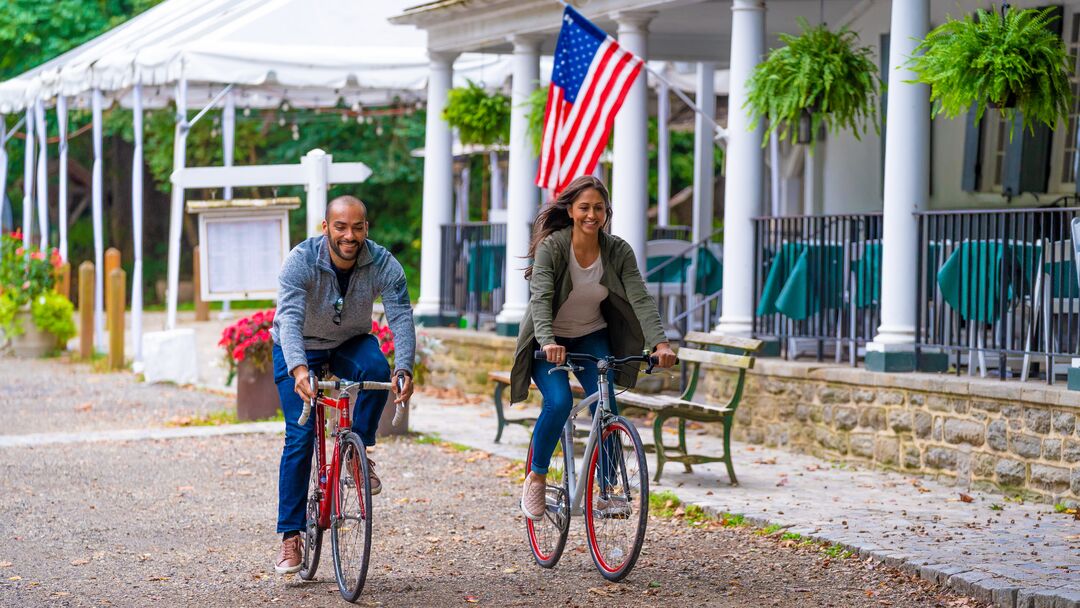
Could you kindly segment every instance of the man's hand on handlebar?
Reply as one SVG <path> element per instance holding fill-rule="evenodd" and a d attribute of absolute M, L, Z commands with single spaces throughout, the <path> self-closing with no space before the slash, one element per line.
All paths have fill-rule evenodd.
<path fill-rule="evenodd" d="M 292 374 L 294 381 L 294 391 L 305 402 L 309 401 L 315 397 L 310 384 L 309 373 L 308 367 L 304 365 L 300 365 L 293 369 Z"/>
<path fill-rule="evenodd" d="M 565 361 L 567 352 L 565 347 L 557 344 L 548 344 L 541 347 L 547 358 L 547 362 L 555 364 L 562 365 Z"/>
<path fill-rule="evenodd" d="M 413 379 L 409 374 L 400 370 L 391 378 L 392 391 L 395 396 L 394 403 L 398 404 L 409 401 L 414 391 Z M 399 388 L 399 381 L 401 385 Z"/>
<path fill-rule="evenodd" d="M 668 342 L 662 342 L 657 345 L 652 353 L 652 357 L 656 362 L 656 366 L 662 368 L 669 368 L 675 365 L 677 359 Z"/>

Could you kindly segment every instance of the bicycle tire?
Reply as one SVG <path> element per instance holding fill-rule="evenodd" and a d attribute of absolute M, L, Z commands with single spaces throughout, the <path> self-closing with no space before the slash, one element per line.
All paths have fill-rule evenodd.
<path fill-rule="evenodd" d="M 548 480 L 557 477 L 562 480 L 555 488 L 549 484 L 546 494 L 547 508 L 543 518 L 535 521 L 526 517 L 526 534 L 535 559 L 538 565 L 544 568 L 553 568 L 559 561 L 565 547 L 571 518 L 568 480 L 562 438 L 556 444 L 548 474 Z M 530 442 L 526 466 L 526 475 L 532 461 L 532 446 Z"/>
<path fill-rule="evenodd" d="M 350 432 L 343 437 L 340 446 L 340 470 L 336 480 L 335 495 L 335 511 L 330 528 L 336 580 L 343 599 L 353 603 L 359 598 L 365 583 L 369 564 L 372 528 L 372 505 L 370 489 L 370 472 L 365 448 L 357 435 Z M 349 555 L 345 555 L 346 550 L 359 548 L 359 551 L 348 551 Z M 353 529 L 359 526 L 359 536 Z M 358 509 L 354 514 L 350 509 Z"/>
<path fill-rule="evenodd" d="M 603 423 L 600 437 L 587 457 L 585 503 L 584 507 L 587 538 L 594 564 L 602 576 L 609 581 L 618 582 L 630 573 L 637 561 L 644 541 L 648 517 L 648 472 L 645 451 L 635 426 L 621 416 L 612 416 Z M 613 481 L 620 482 L 625 500 L 625 513 L 617 507 L 619 497 L 603 497 L 604 492 L 598 491 L 597 479 L 604 474 L 600 471 L 602 450 L 618 453 L 610 454 L 616 465 L 619 478 Z M 626 525 L 611 533 L 606 529 L 598 531 L 598 526 L 606 526 L 615 521 L 625 521 Z M 603 540 L 629 534 L 630 538 L 621 538 L 619 546 L 600 545 Z M 616 433 L 620 436 L 618 451 L 610 446 Z M 601 508 L 601 500 L 608 501 L 605 508 Z M 612 484 L 610 474 L 606 483 Z M 638 486 L 634 496 L 634 483 Z"/>
<path fill-rule="evenodd" d="M 311 470 L 309 476 L 309 486 L 305 516 L 305 528 L 303 538 L 302 568 L 298 574 L 301 579 L 309 581 L 314 579 L 320 561 L 323 535 L 324 530 L 319 527 L 320 505 L 319 473 L 317 459 L 313 452 Z"/>

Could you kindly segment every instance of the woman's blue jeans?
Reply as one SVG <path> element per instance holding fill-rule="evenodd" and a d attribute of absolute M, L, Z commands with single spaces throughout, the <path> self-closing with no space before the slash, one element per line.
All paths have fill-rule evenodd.
<path fill-rule="evenodd" d="M 531 471 L 539 475 L 546 475 L 551 458 L 573 405 L 568 373 L 562 370 L 549 374 L 555 365 L 546 361 L 534 360 L 532 364 L 532 378 L 543 396 L 541 413 L 533 430 Z M 556 338 L 556 343 L 565 347 L 569 353 L 584 353 L 599 357 L 610 356 L 611 352 L 607 329 L 605 328 L 578 338 Z M 598 391 L 598 371 L 595 363 L 587 361 L 574 361 L 584 369 L 574 373 L 588 397 Z M 614 387 L 609 374 L 609 403 L 613 412 L 617 413 L 614 398 Z M 590 407 L 590 413 L 595 412 L 596 403 Z"/>

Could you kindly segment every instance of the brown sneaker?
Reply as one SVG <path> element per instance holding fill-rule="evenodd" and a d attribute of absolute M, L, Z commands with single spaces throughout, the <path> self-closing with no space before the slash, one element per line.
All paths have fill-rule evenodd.
<path fill-rule="evenodd" d="M 300 571 L 302 567 L 302 535 L 297 535 L 283 541 L 275 565 L 275 569 L 278 574 L 283 574 L 294 573 Z"/>
<path fill-rule="evenodd" d="M 372 496 L 379 494 L 382 489 L 381 481 L 375 471 L 375 462 L 368 458 L 370 482 L 370 491 Z"/>
<path fill-rule="evenodd" d="M 542 518 L 546 510 L 546 484 L 543 482 L 534 481 L 533 477 L 527 474 L 523 486 L 523 492 L 520 505 L 522 511 L 526 517 L 532 520 L 538 520 Z"/>

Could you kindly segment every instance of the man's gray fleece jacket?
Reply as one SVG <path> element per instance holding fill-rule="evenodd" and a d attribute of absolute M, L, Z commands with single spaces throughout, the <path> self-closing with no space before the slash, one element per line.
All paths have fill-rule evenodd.
<path fill-rule="evenodd" d="M 339 325 L 334 324 L 334 303 L 340 295 L 340 288 L 333 269 L 326 236 L 316 236 L 301 242 L 289 253 L 279 276 L 280 288 L 277 309 L 271 333 L 274 343 L 281 347 L 289 372 L 300 365 L 308 365 L 305 350 L 327 350 L 335 348 L 355 336 L 371 332 L 373 303 L 381 294 L 388 324 L 394 335 L 395 367 L 412 373 L 415 348 L 415 334 L 412 311 L 404 272 L 400 264 L 387 249 L 368 239 L 358 254 L 354 270 L 350 276 Z"/>

